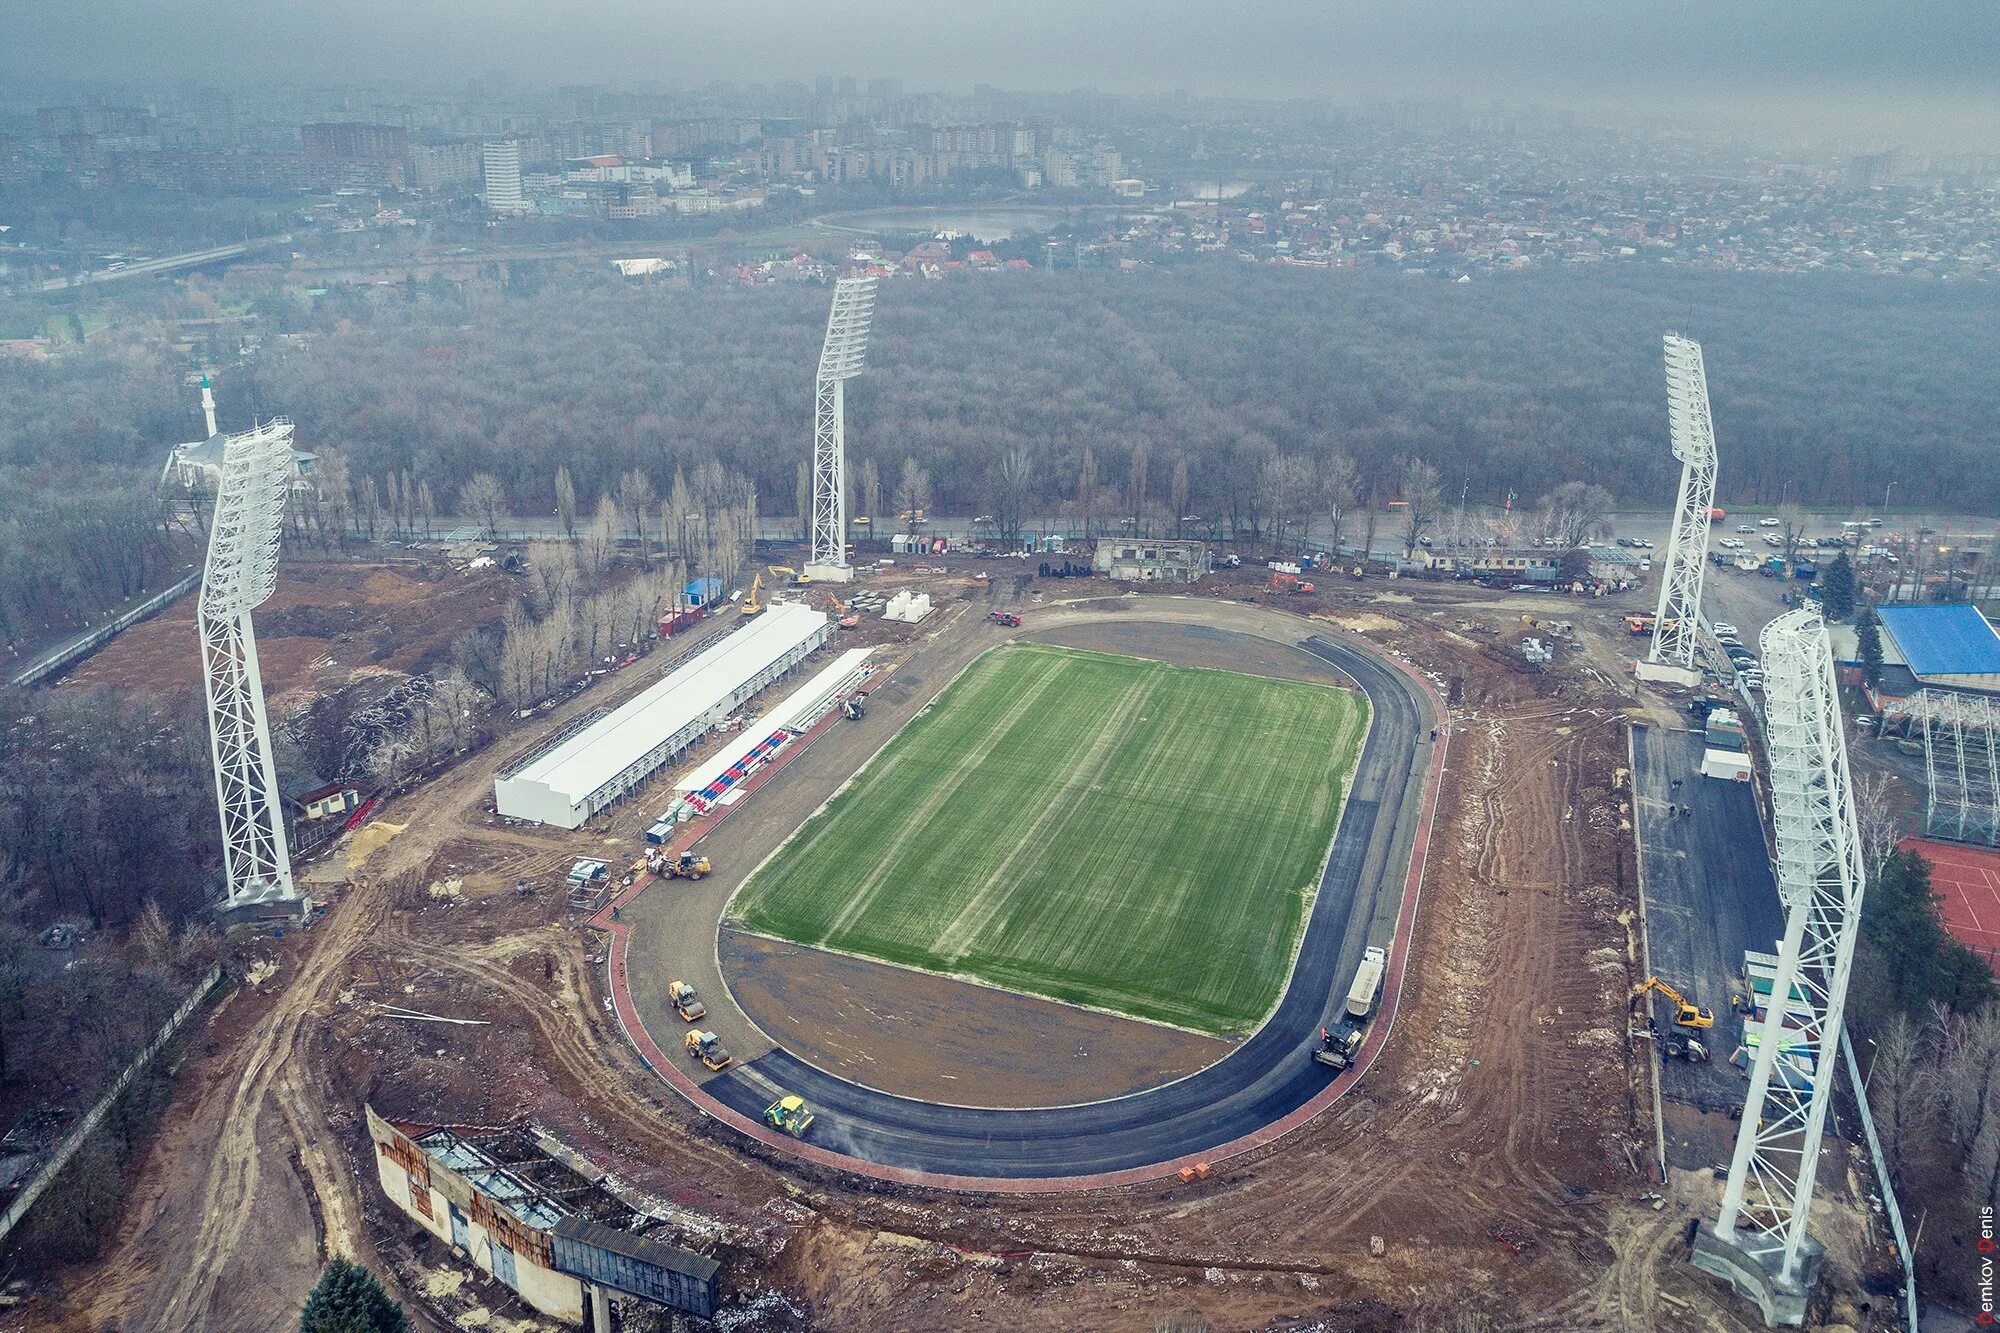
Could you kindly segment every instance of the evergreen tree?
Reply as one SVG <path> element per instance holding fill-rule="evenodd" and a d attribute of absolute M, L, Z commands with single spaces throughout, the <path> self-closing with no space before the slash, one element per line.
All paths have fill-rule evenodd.
<path fill-rule="evenodd" d="M 301 1316 L 301 1333 L 408 1333 L 409 1325 L 404 1313 L 367 1269 L 337 1256 L 326 1267 L 304 1305 Z"/>
<path fill-rule="evenodd" d="M 1821 600 L 1827 619 L 1834 621 L 1846 620 L 1853 615 L 1855 607 L 1855 583 L 1853 567 L 1847 553 L 1843 550 L 1821 575 Z"/>
<path fill-rule="evenodd" d="M 1856 620 L 1857 636 L 1857 646 L 1864 680 L 1871 688 L 1879 684 L 1883 663 L 1883 652 L 1880 639 L 1879 620 L 1872 605 L 1865 605 Z"/>

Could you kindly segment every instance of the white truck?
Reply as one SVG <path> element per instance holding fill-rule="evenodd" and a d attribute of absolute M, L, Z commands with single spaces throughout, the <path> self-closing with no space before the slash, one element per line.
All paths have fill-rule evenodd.
<path fill-rule="evenodd" d="M 1350 1017 L 1365 1020 L 1372 1014 L 1382 983 L 1387 961 L 1385 950 L 1377 946 L 1365 949 L 1363 959 L 1348 993 L 1346 1011 Z"/>
<path fill-rule="evenodd" d="M 1313 1052 L 1314 1061 L 1339 1071 L 1349 1068 L 1361 1045 L 1381 989 L 1387 960 L 1385 950 L 1376 946 L 1365 949 L 1363 959 L 1347 994 L 1343 1014 L 1331 1028 L 1322 1027 L 1319 1045 Z"/>

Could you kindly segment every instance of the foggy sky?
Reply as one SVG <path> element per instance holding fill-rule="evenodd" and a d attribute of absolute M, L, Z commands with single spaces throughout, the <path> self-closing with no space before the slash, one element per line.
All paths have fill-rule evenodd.
<path fill-rule="evenodd" d="M 807 81 L 820 74 L 900 77 L 910 90 L 966 90 L 979 81 L 1011 89 L 1187 90 L 1199 94 L 1356 99 L 1438 94 L 1677 115 L 1702 128 L 1726 119 L 1787 134 L 1802 126 L 1974 151 L 2000 144 L 2000 0 L 1171 0 L 860 0 L 839 4 L 787 0 L 0 0 L 9 40 L 0 44 L 0 78 L 46 86 L 53 80 L 295 84 L 392 83 L 454 89 L 497 70 L 533 85 Z"/>

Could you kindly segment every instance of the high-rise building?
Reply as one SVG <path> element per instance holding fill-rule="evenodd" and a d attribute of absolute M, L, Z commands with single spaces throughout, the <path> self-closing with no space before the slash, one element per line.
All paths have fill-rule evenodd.
<path fill-rule="evenodd" d="M 480 144 L 468 141 L 438 144 L 417 144 L 410 147 L 410 184 L 419 190 L 438 190 L 477 183 L 480 179 L 482 163 Z"/>
<path fill-rule="evenodd" d="M 521 145 L 517 139 L 486 141 L 483 146 L 483 201 L 490 210 L 497 213 L 516 214 L 528 212 L 528 205 L 522 190 L 521 171 Z"/>

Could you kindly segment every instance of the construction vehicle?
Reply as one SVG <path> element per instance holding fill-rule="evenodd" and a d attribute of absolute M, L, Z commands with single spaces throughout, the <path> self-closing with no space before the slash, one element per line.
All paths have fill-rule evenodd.
<path fill-rule="evenodd" d="M 1017 628 L 1021 626 L 1022 622 L 1020 616 L 1014 613 L 1005 611 L 994 611 L 989 613 L 987 620 L 991 623 L 1002 627 Z"/>
<path fill-rule="evenodd" d="M 864 716 L 866 709 L 866 695 L 856 694 L 842 702 L 842 713 L 847 720 L 858 721 Z"/>
<path fill-rule="evenodd" d="M 792 586 L 808 586 L 811 582 L 810 576 L 790 566 L 770 565 L 766 569 L 776 579 L 781 579 L 787 582 Z"/>
<path fill-rule="evenodd" d="M 660 851 L 648 852 L 647 867 L 653 874 L 663 879 L 685 878 L 691 880 L 699 880 L 711 873 L 712 867 L 708 858 L 691 851 L 683 851 L 671 858 Z"/>
<path fill-rule="evenodd" d="M 1349 1067 L 1363 1040 L 1364 1030 L 1359 1024 L 1343 1021 L 1332 1030 L 1325 1027 L 1320 1028 L 1320 1047 L 1313 1052 L 1314 1061 L 1339 1071 Z"/>
<path fill-rule="evenodd" d="M 1370 947 L 1364 950 L 1364 956 L 1347 996 L 1346 1012 L 1352 1019 L 1365 1020 L 1370 1016 L 1381 988 L 1387 961 L 1385 949 Z"/>
<path fill-rule="evenodd" d="M 1271 575 L 1270 591 L 1293 594 L 1310 594 L 1316 592 L 1316 586 L 1313 582 L 1304 580 L 1298 575 L 1278 570 Z"/>
<path fill-rule="evenodd" d="M 698 1059 L 709 1069 L 720 1071 L 733 1063 L 733 1057 L 722 1045 L 716 1034 L 710 1031 L 696 1029 L 688 1032 L 684 1038 L 684 1048 L 690 1057 Z"/>
<path fill-rule="evenodd" d="M 837 626 L 842 629 L 853 629 L 858 627 L 860 623 L 859 616 L 830 592 L 826 594 L 827 603 L 837 618 Z"/>
<path fill-rule="evenodd" d="M 669 984 L 669 999 L 675 1011 L 684 1022 L 694 1023 L 707 1015 L 706 1005 L 699 1000 L 695 988 L 677 979 Z"/>
<path fill-rule="evenodd" d="M 803 1136 L 816 1118 L 802 1099 L 795 1095 L 786 1095 L 766 1108 L 762 1116 L 766 1124 L 796 1138 Z"/>
<path fill-rule="evenodd" d="M 739 607 L 740 614 L 744 616 L 753 616 L 758 614 L 765 608 L 760 598 L 763 587 L 761 572 L 754 579 L 750 589 Z"/>
<path fill-rule="evenodd" d="M 1709 1059 L 1709 1052 L 1703 1043 L 1692 1035 L 1678 1032 L 1669 1035 L 1662 1046 L 1667 1057 L 1683 1059 L 1693 1063 L 1706 1063 Z"/>
<path fill-rule="evenodd" d="M 1714 1026 L 1715 1020 L 1712 1012 L 1701 1008 L 1687 1000 L 1673 987 L 1655 975 L 1633 989 L 1632 998 L 1635 1004 L 1653 990 L 1658 990 L 1676 1006 L 1675 1022 L 1678 1026 L 1694 1029 L 1708 1029 Z"/>

